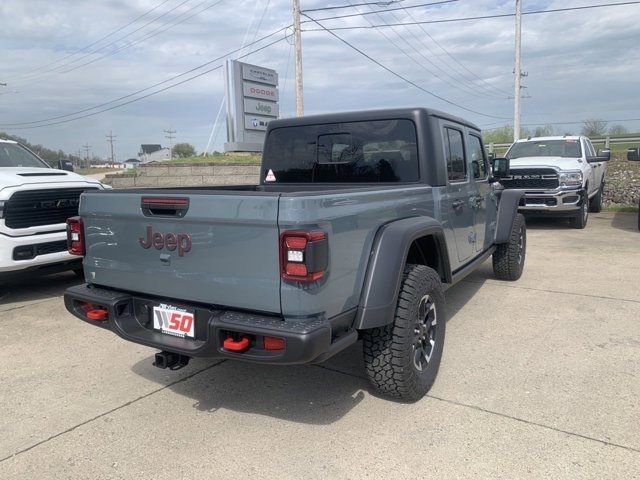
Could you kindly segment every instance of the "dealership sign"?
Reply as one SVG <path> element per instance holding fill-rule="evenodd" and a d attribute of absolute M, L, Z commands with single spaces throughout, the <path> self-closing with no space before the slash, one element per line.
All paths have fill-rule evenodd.
<path fill-rule="evenodd" d="M 227 105 L 227 143 L 225 143 L 225 151 L 261 152 L 265 133 L 269 121 L 279 116 L 278 74 L 274 70 L 229 59 L 226 64 L 225 77 L 225 90 Z"/>

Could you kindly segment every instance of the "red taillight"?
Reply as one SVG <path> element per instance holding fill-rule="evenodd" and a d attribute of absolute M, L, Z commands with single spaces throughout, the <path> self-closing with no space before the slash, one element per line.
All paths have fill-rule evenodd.
<path fill-rule="evenodd" d="M 285 338 L 266 336 L 264 338 L 264 350 L 285 350 Z"/>
<path fill-rule="evenodd" d="M 67 219 L 67 246 L 69 254 L 84 256 L 85 252 L 84 233 L 83 220 L 78 216 Z"/>
<path fill-rule="evenodd" d="M 281 277 L 285 280 L 303 282 L 311 282 L 319 280 L 324 277 L 328 264 L 328 243 L 325 231 L 309 231 L 297 230 L 295 231 L 286 231 L 281 234 L 281 240 L 280 244 L 281 254 Z"/>

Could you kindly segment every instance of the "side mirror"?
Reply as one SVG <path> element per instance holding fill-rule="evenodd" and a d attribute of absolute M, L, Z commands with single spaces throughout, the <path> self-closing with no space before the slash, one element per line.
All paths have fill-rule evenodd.
<path fill-rule="evenodd" d="M 74 171 L 73 165 L 71 161 L 65 160 L 59 160 L 58 165 L 58 169 L 67 171 L 72 172 Z"/>
<path fill-rule="evenodd" d="M 590 163 L 594 163 L 605 162 L 610 160 L 611 150 L 609 149 L 599 149 L 597 152 L 597 156 L 593 157 L 587 157 L 587 162 Z"/>
<path fill-rule="evenodd" d="M 491 162 L 493 179 L 495 180 L 508 177 L 510 176 L 510 160 L 507 158 L 494 158 Z"/>
<path fill-rule="evenodd" d="M 640 148 L 631 148 L 627 150 L 627 159 L 630 161 L 640 161 Z"/>

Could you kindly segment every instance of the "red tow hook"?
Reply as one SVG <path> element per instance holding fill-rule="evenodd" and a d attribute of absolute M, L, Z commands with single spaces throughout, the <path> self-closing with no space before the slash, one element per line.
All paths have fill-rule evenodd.
<path fill-rule="evenodd" d="M 108 312 L 106 309 L 98 308 L 92 308 L 94 309 L 90 309 L 85 313 L 88 319 L 97 321 L 106 320 L 108 317 Z"/>
<path fill-rule="evenodd" d="M 228 350 L 236 352 L 242 352 L 248 349 L 250 344 L 250 339 L 244 335 L 241 339 L 236 341 L 233 337 L 227 337 L 223 343 L 223 347 Z"/>

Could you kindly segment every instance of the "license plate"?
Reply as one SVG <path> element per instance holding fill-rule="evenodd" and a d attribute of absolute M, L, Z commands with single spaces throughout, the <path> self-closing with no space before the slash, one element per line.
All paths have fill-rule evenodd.
<path fill-rule="evenodd" d="M 154 329 L 173 336 L 195 338 L 195 323 L 193 313 L 189 312 L 185 309 L 180 308 L 169 305 L 162 304 L 153 307 Z"/>

